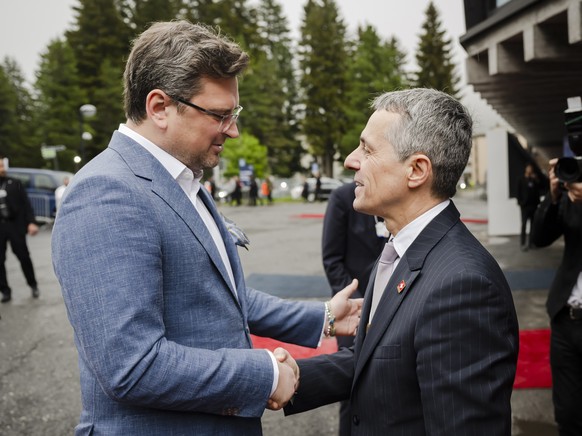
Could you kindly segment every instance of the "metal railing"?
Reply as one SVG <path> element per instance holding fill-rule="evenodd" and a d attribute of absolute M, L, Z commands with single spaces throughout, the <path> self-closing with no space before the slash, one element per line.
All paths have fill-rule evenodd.
<path fill-rule="evenodd" d="M 54 217 L 53 217 L 50 198 L 46 195 L 38 194 L 28 194 L 29 199 L 35 215 L 36 219 L 40 221 L 52 221 Z"/>

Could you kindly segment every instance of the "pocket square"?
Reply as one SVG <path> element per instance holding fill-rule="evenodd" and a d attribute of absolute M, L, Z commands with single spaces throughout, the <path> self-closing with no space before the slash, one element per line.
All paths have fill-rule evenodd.
<path fill-rule="evenodd" d="M 248 250 L 247 244 L 250 244 L 250 240 L 241 228 L 236 225 L 233 221 L 221 214 L 225 225 L 234 243 L 238 246 L 240 246 Z"/>

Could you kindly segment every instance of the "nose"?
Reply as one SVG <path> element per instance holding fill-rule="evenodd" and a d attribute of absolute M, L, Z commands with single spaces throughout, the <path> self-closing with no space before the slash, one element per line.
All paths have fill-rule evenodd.
<path fill-rule="evenodd" d="M 360 167 L 359 160 L 357 157 L 357 149 L 353 151 L 346 157 L 346 158 L 344 162 L 344 167 L 347 169 L 357 171 Z"/>
<path fill-rule="evenodd" d="M 236 138 L 240 136 L 240 131 L 239 131 L 237 122 L 233 122 L 226 131 L 223 132 L 224 134 L 230 138 Z"/>

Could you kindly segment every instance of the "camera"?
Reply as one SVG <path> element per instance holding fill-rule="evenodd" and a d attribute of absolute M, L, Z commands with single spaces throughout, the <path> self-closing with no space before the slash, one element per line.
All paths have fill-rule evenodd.
<path fill-rule="evenodd" d="M 557 177 L 561 182 L 566 182 L 571 183 L 578 182 L 582 182 L 582 157 L 577 156 L 575 157 L 566 157 L 558 159 L 554 170 Z"/>
<path fill-rule="evenodd" d="M 558 179 L 562 182 L 582 182 L 582 147 L 582 101 L 581 97 L 572 97 L 568 99 L 568 109 L 564 112 L 565 116 L 565 124 L 567 132 L 568 142 L 569 146 L 576 157 L 564 157 L 559 159 L 555 167 L 555 173 Z"/>

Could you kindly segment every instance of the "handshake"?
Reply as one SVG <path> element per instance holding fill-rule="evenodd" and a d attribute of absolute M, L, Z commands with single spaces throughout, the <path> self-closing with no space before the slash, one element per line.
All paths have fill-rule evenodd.
<path fill-rule="evenodd" d="M 292 399 L 299 385 L 299 368 L 295 360 L 287 350 L 280 347 L 274 350 L 274 355 L 277 361 L 279 372 L 279 376 L 277 388 L 267 403 L 267 408 L 271 410 L 280 410 Z"/>
<path fill-rule="evenodd" d="M 326 332 L 334 331 L 337 335 L 348 336 L 355 336 L 360 318 L 363 299 L 352 299 L 348 298 L 357 290 L 358 281 L 354 279 L 351 284 L 347 286 L 333 297 L 326 308 L 330 311 L 325 329 Z M 286 349 L 278 347 L 273 353 L 277 361 L 279 371 L 279 375 L 277 387 L 268 401 L 267 408 L 271 410 L 280 410 L 292 399 L 296 392 L 299 385 L 300 371 L 296 361 Z M 330 329 L 330 324 L 333 324 L 333 329 Z M 332 322 L 330 323 L 330 317 L 332 318 Z"/>

